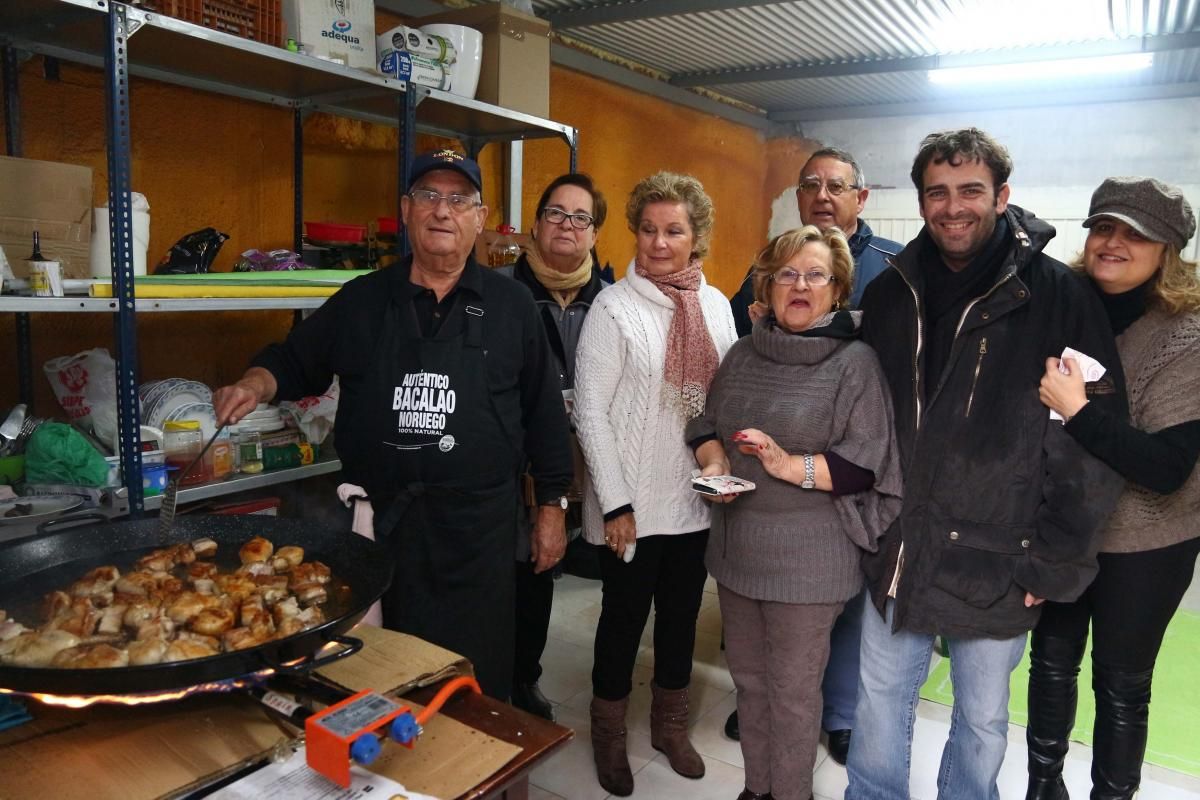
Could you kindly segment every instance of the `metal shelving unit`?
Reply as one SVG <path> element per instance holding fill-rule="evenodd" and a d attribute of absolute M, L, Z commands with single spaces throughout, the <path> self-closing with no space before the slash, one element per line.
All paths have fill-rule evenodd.
<path fill-rule="evenodd" d="M 255 475 L 237 475 L 224 481 L 181 487 L 178 494 L 178 502 L 182 504 L 219 497 L 238 492 L 277 485 L 335 472 L 341 469 L 341 461 L 335 458 L 318 461 L 309 465 L 259 473 Z M 144 497 L 144 506 L 146 510 L 157 510 L 161 505 L 162 499 L 161 495 Z M 115 505 L 123 505 L 127 498 L 127 489 L 122 489 L 115 492 Z"/>
<path fill-rule="evenodd" d="M 129 77 L 133 76 L 289 108 L 293 111 L 294 183 L 293 232 L 295 250 L 300 251 L 302 231 L 303 118 L 316 111 L 399 127 L 397 197 L 404 191 L 418 131 L 459 139 L 473 157 L 489 142 L 558 137 L 568 145 L 570 170 L 577 168 L 577 132 L 573 127 L 247 40 L 109 0 L 0 0 L 0 42 L 8 155 L 22 156 L 17 53 L 25 52 L 97 67 L 105 72 L 109 200 L 112 228 L 113 298 L 0 298 L 0 311 L 16 314 L 18 368 L 22 401 L 32 401 L 30 313 L 113 313 L 117 354 L 118 406 L 122 435 L 120 454 L 130 515 L 136 516 L 157 506 L 142 496 L 139 427 L 136 314 L 150 312 L 316 308 L 324 298 L 259 299 L 255 298 L 143 299 L 134 298 L 130 187 L 131 153 Z M 195 500 L 333 471 L 341 466 L 336 460 L 181 491 L 180 500 Z"/>

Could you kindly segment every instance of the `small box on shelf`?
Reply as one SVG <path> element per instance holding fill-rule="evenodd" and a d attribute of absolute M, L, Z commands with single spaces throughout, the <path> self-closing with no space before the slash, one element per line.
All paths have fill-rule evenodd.
<path fill-rule="evenodd" d="M 296 41 L 306 54 L 355 68 L 377 70 L 375 26 L 375 10 L 373 0 L 282 0 L 286 36 Z"/>

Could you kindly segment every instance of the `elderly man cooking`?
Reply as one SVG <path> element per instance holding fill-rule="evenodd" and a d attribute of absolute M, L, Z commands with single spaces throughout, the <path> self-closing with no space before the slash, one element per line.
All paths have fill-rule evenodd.
<path fill-rule="evenodd" d="M 551 568 L 565 552 L 564 496 L 573 474 L 567 423 L 552 355 L 529 289 L 480 267 L 471 254 L 486 217 L 478 163 L 453 151 L 443 150 L 416 157 L 400 211 L 413 253 L 394 266 L 353 280 L 289 334 L 285 342 L 266 347 L 239 381 L 214 395 L 217 417 L 235 422 L 261 402 L 292 399 L 322 391 L 336 374 L 342 387 L 335 429 L 346 480 L 366 488 L 374 507 L 376 536 L 395 554 L 396 575 L 383 601 L 383 623 L 469 657 L 486 694 L 507 699 L 511 686 L 514 614 L 512 553 L 519 498 L 518 477 L 527 460 L 536 483 L 539 508 L 531 535 L 536 570 Z"/>

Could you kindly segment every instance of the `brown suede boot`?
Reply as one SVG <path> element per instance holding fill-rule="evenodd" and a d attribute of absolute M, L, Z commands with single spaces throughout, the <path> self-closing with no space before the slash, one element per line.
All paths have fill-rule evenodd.
<path fill-rule="evenodd" d="M 625 721 L 629 700 L 627 696 L 619 701 L 611 701 L 593 697 L 590 708 L 592 745 L 599 784 L 610 794 L 622 797 L 632 795 L 634 782 L 627 754 Z"/>
<path fill-rule="evenodd" d="M 689 691 L 687 687 L 677 690 L 662 689 L 652 682 L 651 741 L 653 748 L 665 753 L 673 770 L 682 776 L 695 779 L 703 777 L 706 772 L 703 760 L 693 747 L 688 738 L 689 702 Z"/>

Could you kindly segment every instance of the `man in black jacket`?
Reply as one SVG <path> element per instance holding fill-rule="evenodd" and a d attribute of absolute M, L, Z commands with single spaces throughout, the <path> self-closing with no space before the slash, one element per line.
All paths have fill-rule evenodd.
<path fill-rule="evenodd" d="M 514 266 L 500 269 L 530 289 L 537 305 L 564 398 L 570 399 L 574 389 L 575 353 L 585 318 L 596 295 L 606 285 L 593 255 L 597 235 L 606 218 L 606 201 L 588 174 L 569 172 L 551 181 L 539 199 L 530 243 Z M 553 598 L 553 571 L 539 571 L 531 550 L 531 535 L 536 514 L 524 514 L 518 535 L 516 554 L 516 619 L 512 703 L 526 711 L 554 721 L 554 709 L 537 684 L 542 674 L 540 660 L 546 645 Z M 575 482 L 569 492 L 568 520 L 579 526 L 583 464 L 581 454 L 575 464 Z M 536 502 L 536 486 L 526 493 L 530 506 Z M 576 443 L 572 445 L 573 452 L 579 453 Z"/>
<path fill-rule="evenodd" d="M 481 176 L 477 162 L 445 149 L 415 158 L 400 209 L 413 254 L 396 265 L 352 280 L 291 332 L 285 342 L 265 348 L 239 382 L 213 394 L 217 418 L 236 422 L 260 402 L 297 398 L 326 389 L 335 373 L 341 380 L 335 432 L 346 481 L 365 487 L 375 511 L 375 534 L 395 560 L 395 578 L 382 599 L 384 625 L 422 638 L 469 657 L 484 692 L 501 700 L 509 697 L 513 661 L 514 585 L 511 564 L 515 536 L 520 473 L 527 463 L 538 484 L 532 554 L 539 572 L 552 569 L 565 551 L 564 504 L 572 473 L 566 416 L 550 350 L 529 289 L 479 266 L 470 254 L 488 213 L 480 198 Z"/>
<path fill-rule="evenodd" d="M 849 753 L 847 800 L 908 800 L 912 728 L 919 689 L 927 676 L 935 635 L 948 642 L 956 703 L 937 781 L 941 800 L 996 800 L 996 779 L 1007 747 L 1008 682 L 1044 600 L 1069 601 L 1079 596 L 1094 575 L 1097 536 L 1120 491 L 1121 477 L 1075 443 L 1037 398 L 1045 360 L 1069 346 L 1098 360 L 1109 372 L 1088 387 L 1090 398 L 1123 416 L 1126 412 L 1122 374 L 1113 338 L 1097 299 L 1073 273 L 1041 252 L 1055 230 L 1030 213 L 1008 203 L 1011 162 L 1006 150 L 983 132 L 972 128 L 926 136 L 911 170 L 925 227 L 888 270 L 869 285 L 863 303 L 865 340 L 876 349 L 891 390 L 905 479 L 904 508 L 876 552 L 863 562 L 874 606 L 864 613 L 856 729 Z"/>

